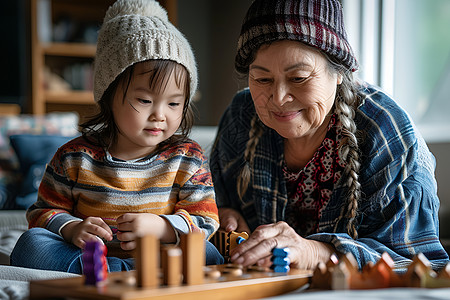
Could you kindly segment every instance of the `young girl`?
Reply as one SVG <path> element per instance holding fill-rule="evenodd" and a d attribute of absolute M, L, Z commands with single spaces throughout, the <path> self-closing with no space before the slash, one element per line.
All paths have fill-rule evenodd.
<path fill-rule="evenodd" d="M 110 272 L 133 269 L 133 261 L 128 252 L 136 247 L 136 238 L 148 234 L 156 235 L 162 243 L 178 243 L 180 234 L 192 232 L 203 232 L 207 240 L 218 228 L 218 215 L 212 182 L 207 160 L 198 144 L 187 138 L 193 122 L 190 103 L 197 86 L 197 72 L 193 53 L 186 39 L 168 20 L 166 11 L 154 0 L 119 0 L 108 10 L 98 38 L 94 75 L 94 97 L 99 107 L 99 113 L 82 125 L 82 136 L 71 141 L 60 148 L 49 163 L 39 189 L 38 201 L 26 211 L 30 229 L 19 239 L 11 256 L 11 265 L 76 273 L 82 273 L 81 254 L 86 242 L 97 238 L 103 239 L 108 247 L 108 268 Z M 223 259 L 213 245 L 206 240 L 206 264 L 221 264 Z"/>

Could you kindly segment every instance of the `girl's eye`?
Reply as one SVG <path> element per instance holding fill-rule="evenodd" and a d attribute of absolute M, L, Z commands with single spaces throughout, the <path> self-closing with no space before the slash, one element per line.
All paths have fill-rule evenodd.
<path fill-rule="evenodd" d="M 169 106 L 174 107 L 176 107 L 180 105 L 181 104 L 176 102 L 173 102 L 169 103 Z"/>
<path fill-rule="evenodd" d="M 137 99 L 139 103 L 144 104 L 148 104 L 152 103 L 151 100 L 148 100 L 139 98 Z"/>

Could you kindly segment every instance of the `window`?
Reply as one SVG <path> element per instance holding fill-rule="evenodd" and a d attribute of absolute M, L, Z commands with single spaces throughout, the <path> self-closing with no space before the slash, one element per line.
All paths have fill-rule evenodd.
<path fill-rule="evenodd" d="M 450 0 L 342 0 L 344 9 L 345 22 L 350 42 L 353 46 L 360 64 L 359 77 L 368 82 L 378 85 L 393 96 L 396 101 L 408 112 L 425 138 L 427 142 L 444 141 L 450 141 Z"/>

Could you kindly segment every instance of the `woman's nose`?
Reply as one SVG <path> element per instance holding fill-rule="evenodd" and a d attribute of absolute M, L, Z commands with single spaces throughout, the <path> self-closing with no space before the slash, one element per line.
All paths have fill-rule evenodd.
<path fill-rule="evenodd" d="M 293 98 L 292 97 L 287 86 L 285 84 L 281 83 L 275 85 L 272 97 L 273 103 L 281 107 L 282 106 L 287 102 L 291 102 Z"/>

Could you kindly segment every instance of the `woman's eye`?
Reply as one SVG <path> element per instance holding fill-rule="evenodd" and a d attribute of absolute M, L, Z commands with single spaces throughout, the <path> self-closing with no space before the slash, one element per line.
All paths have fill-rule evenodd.
<path fill-rule="evenodd" d="M 261 84 L 271 83 L 270 82 L 272 81 L 268 78 L 259 78 L 255 79 L 255 81 Z"/>
<path fill-rule="evenodd" d="M 303 77 L 293 77 L 291 80 L 296 83 L 298 83 L 303 81 L 307 78 Z"/>

